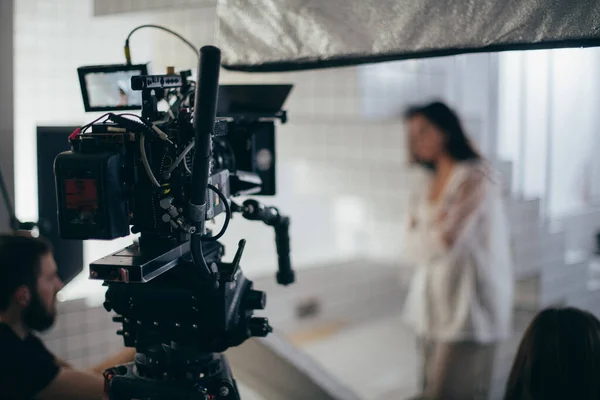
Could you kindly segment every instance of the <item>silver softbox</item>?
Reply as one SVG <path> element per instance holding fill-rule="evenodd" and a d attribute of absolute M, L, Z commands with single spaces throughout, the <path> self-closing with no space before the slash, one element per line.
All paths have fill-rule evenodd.
<path fill-rule="evenodd" d="M 353 65 L 365 63 L 478 52 L 566 47 L 600 46 L 600 0 L 328 0 L 219 0 L 217 9 L 218 17 L 218 44 L 223 52 L 223 63 L 226 68 L 247 71 L 283 71 Z"/>

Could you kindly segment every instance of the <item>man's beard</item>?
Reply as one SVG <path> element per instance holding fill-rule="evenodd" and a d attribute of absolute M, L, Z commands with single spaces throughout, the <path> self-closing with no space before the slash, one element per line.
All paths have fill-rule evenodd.
<path fill-rule="evenodd" d="M 49 312 L 44 306 L 39 295 L 36 290 L 32 290 L 32 296 L 31 301 L 27 308 L 24 310 L 23 321 L 29 329 L 40 332 L 46 331 L 48 329 L 53 325 L 55 318 L 55 312 Z"/>

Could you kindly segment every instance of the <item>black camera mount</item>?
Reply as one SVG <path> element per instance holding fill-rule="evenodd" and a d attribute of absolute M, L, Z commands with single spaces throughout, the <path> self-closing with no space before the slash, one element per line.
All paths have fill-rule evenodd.
<path fill-rule="evenodd" d="M 215 279 L 205 280 L 188 253 L 176 260 L 177 265 L 147 284 L 109 283 L 104 305 L 106 309 L 117 313 L 113 320 L 121 323 L 123 328 L 116 333 L 123 336 L 125 346 L 136 347 L 137 352 L 134 363 L 116 367 L 105 372 L 110 399 L 148 398 L 153 399 L 239 399 L 239 394 L 226 359 L 221 353 L 230 347 L 240 345 L 251 336 L 263 337 L 272 331 L 266 318 L 253 317 L 253 311 L 263 309 L 266 305 L 266 294 L 253 289 L 253 285 L 241 272 L 240 263 L 245 243 L 242 239 L 232 263 L 222 262 L 223 246 L 217 242 L 203 243 L 203 254 L 206 262 L 214 273 Z"/>
<path fill-rule="evenodd" d="M 71 139 L 73 151 L 60 154 L 55 161 L 61 237 L 77 239 L 111 239 L 129 234 L 129 230 L 140 235 L 138 242 L 90 264 L 90 278 L 104 281 L 107 287 L 105 309 L 117 313 L 114 321 L 122 324 L 121 334 L 126 346 L 136 348 L 135 362 L 105 371 L 106 389 L 110 399 L 166 399 L 239 400 L 239 394 L 226 359 L 221 353 L 251 337 L 264 337 L 272 331 L 267 318 L 253 316 L 254 311 L 265 309 L 266 293 L 253 289 L 253 283 L 243 275 L 240 265 L 246 241 L 241 239 L 232 262 L 223 262 L 225 248 L 218 240 L 225 231 L 233 212 L 239 212 L 247 219 L 261 221 L 274 228 L 279 262 L 278 283 L 288 285 L 295 281 L 289 254 L 289 219 L 273 207 L 267 207 L 254 200 L 247 200 L 240 206 L 230 199 L 235 195 L 264 192 L 274 195 L 274 186 L 266 191 L 258 173 L 246 170 L 254 164 L 243 159 L 247 154 L 231 154 L 237 148 L 245 149 L 253 129 L 287 117 L 284 111 L 260 109 L 244 113 L 237 109 L 223 118 L 216 119 L 219 88 L 220 49 L 207 45 L 200 50 L 198 77 L 195 83 L 188 81 L 188 74 L 131 77 L 132 89 L 142 91 L 142 115 L 138 121 L 107 113 L 108 123 L 85 126 L 73 133 Z M 157 111 L 157 101 L 169 90 L 178 89 L 179 98 L 187 105 L 166 116 Z M 246 142 L 227 146 L 214 140 L 224 135 L 230 123 Z M 213 237 L 204 223 L 225 212 L 225 224 L 221 232 Z M 282 104 L 290 89 L 289 84 L 279 97 Z M 195 93 L 194 103 L 188 98 Z"/>

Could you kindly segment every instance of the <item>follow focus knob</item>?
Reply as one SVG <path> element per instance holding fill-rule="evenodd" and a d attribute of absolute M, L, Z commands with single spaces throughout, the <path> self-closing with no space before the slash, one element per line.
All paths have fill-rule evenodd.
<path fill-rule="evenodd" d="M 250 336 L 255 337 L 265 337 L 272 332 L 272 329 L 268 322 L 268 318 L 255 317 L 250 320 L 248 329 L 249 327 Z"/>
<path fill-rule="evenodd" d="M 265 309 L 266 305 L 266 293 L 262 291 L 250 290 L 246 296 L 246 304 L 248 309 L 253 310 L 261 310 Z"/>

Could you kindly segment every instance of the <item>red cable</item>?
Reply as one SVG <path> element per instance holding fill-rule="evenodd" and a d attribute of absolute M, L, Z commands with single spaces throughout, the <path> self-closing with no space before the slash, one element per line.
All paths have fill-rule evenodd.
<path fill-rule="evenodd" d="M 74 138 L 78 136 L 81 131 L 81 128 L 78 128 L 72 132 L 68 137 L 69 141 L 73 140 Z"/>

